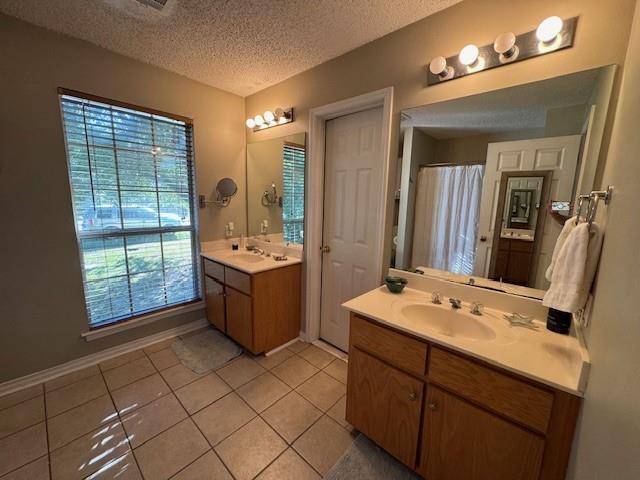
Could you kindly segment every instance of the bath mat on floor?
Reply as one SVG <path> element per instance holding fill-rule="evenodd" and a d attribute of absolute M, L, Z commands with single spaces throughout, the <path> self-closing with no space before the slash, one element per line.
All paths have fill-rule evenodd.
<path fill-rule="evenodd" d="M 379 447 L 364 435 L 360 434 L 345 453 L 330 470 L 323 479 L 327 480 L 420 480 L 416 474 Z"/>
<path fill-rule="evenodd" d="M 223 334 L 216 330 L 210 329 L 201 333 L 189 336 L 182 339 L 178 338 L 172 343 L 171 348 L 185 366 L 198 374 L 204 373 L 208 371 L 216 369 L 241 354 L 243 350 L 236 344 Z"/>

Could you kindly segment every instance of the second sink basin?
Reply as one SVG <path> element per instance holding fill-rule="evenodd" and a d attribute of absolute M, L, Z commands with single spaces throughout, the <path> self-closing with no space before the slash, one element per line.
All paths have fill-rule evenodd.
<path fill-rule="evenodd" d="M 243 253 L 233 254 L 232 258 L 247 263 L 258 263 L 264 261 L 264 257 L 261 256 L 256 254 Z"/>
<path fill-rule="evenodd" d="M 415 328 L 424 328 L 443 335 L 473 340 L 489 341 L 496 339 L 496 334 L 494 330 L 469 313 L 459 310 L 455 310 L 441 305 L 437 305 L 422 303 L 400 303 L 395 309 L 395 314 L 412 324 Z"/>

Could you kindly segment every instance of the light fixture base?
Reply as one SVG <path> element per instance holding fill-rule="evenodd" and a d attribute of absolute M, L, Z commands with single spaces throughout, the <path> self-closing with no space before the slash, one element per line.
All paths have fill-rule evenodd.
<path fill-rule="evenodd" d="M 293 107 L 285 110 L 283 108 L 283 113 L 281 117 L 277 117 L 271 122 L 265 122 L 260 126 L 256 125 L 252 130 L 256 132 L 268 129 L 274 127 L 290 123 L 294 121 L 294 116 Z"/>
<path fill-rule="evenodd" d="M 563 26 L 556 38 L 549 42 L 541 42 L 536 35 L 536 29 L 516 36 L 517 55 L 507 58 L 503 58 L 494 49 L 493 43 L 479 47 L 479 54 L 478 61 L 482 60 L 482 64 L 478 66 L 468 66 L 461 63 L 458 54 L 446 57 L 446 65 L 453 67 L 453 75 L 445 77 L 433 74 L 427 66 L 427 85 L 432 86 L 493 68 L 499 67 L 560 50 L 572 47 L 578 20 L 578 16 L 563 20 Z"/>

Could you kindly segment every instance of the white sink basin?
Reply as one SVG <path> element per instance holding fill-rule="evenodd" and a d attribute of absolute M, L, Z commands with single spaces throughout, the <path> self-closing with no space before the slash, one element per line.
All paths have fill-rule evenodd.
<path fill-rule="evenodd" d="M 247 263 L 253 263 L 251 264 L 258 263 L 264 261 L 264 257 L 261 256 L 256 254 L 243 253 L 239 253 L 229 257 L 239 261 Z"/>
<path fill-rule="evenodd" d="M 403 303 L 394 308 L 395 314 L 416 328 L 423 328 L 442 335 L 472 340 L 489 341 L 496 339 L 496 332 L 490 327 L 471 314 L 461 310 L 455 310 L 446 306 L 421 303 Z"/>

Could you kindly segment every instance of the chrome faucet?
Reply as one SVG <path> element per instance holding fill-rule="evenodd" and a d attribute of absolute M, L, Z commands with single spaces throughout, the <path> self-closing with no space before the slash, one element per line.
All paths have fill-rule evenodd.
<path fill-rule="evenodd" d="M 451 297 L 450 299 L 449 297 L 449 301 L 453 309 L 459 309 L 462 307 L 461 300 L 456 298 Z"/>

